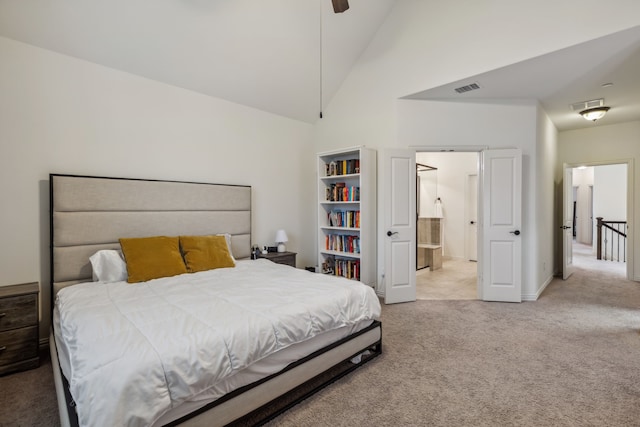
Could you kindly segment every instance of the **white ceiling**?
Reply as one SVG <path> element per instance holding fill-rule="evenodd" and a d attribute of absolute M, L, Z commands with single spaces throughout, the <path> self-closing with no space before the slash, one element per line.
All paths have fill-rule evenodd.
<path fill-rule="evenodd" d="M 396 0 L 350 0 L 351 9 L 341 14 L 333 14 L 330 0 L 77 0 L 0 0 L 0 35 L 102 65 L 287 117 L 312 123 L 316 121 L 321 110 L 320 92 L 322 87 L 322 105 L 326 106 L 390 12 Z M 640 27 L 625 31 L 412 95 L 406 98 L 471 102 L 540 102 L 560 131 L 640 119 L 640 84 L 636 82 L 640 72 Z M 569 108 L 569 104 L 603 97 L 611 110 L 606 117 L 594 123 L 585 121 Z M 460 95 L 452 89 L 473 82 L 480 83 L 481 89 Z M 322 86 L 320 78 L 321 18 L 322 22 Z M 614 83 L 612 87 L 602 88 L 602 83 Z"/>
<path fill-rule="evenodd" d="M 471 102 L 517 103 L 539 101 L 552 121 L 560 131 L 626 122 L 640 119 L 640 26 L 630 29 L 475 76 L 408 96 L 407 99 L 420 99 Z M 604 98 L 604 104 L 611 108 L 605 117 L 595 122 L 587 121 L 569 107 L 572 103 Z M 480 89 L 459 94 L 454 89 L 476 82 Z M 609 87 L 602 87 L 606 83 L 614 83 Z"/>
<path fill-rule="evenodd" d="M 320 112 L 320 27 L 322 7 L 323 72 L 322 87 L 324 106 L 331 98 L 390 11 L 396 0 L 351 0 L 349 11 L 334 15 L 330 0 L 75 0 L 0 0 L 0 35 L 95 63 L 302 121 L 315 122 Z"/>

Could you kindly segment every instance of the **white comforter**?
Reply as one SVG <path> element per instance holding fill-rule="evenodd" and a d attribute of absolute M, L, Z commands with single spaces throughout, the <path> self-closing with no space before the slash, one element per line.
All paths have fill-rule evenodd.
<path fill-rule="evenodd" d="M 203 392 L 242 369 L 274 352 L 327 331 L 354 324 L 363 320 L 380 318 L 380 305 L 373 289 L 358 282 L 306 272 L 263 260 L 237 262 L 236 267 L 160 279 L 137 284 L 95 282 L 68 287 L 58 293 L 55 310 L 58 321 L 56 335 L 66 347 L 71 393 L 76 403 L 80 426 L 129 425 L 150 425 L 171 408 Z"/>

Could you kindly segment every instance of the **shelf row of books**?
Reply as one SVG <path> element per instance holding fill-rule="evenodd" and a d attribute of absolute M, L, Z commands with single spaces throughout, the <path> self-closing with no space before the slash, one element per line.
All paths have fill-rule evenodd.
<path fill-rule="evenodd" d="M 341 211 L 333 210 L 327 214 L 328 216 L 329 226 L 335 227 L 360 228 L 360 210 L 355 211 L 351 210 L 347 211 Z"/>
<path fill-rule="evenodd" d="M 351 159 L 347 160 L 338 160 L 332 161 L 326 164 L 325 167 L 326 176 L 346 175 L 351 174 L 358 174 L 360 171 L 360 163 L 359 159 Z"/>
<path fill-rule="evenodd" d="M 325 200 L 335 202 L 358 201 L 360 200 L 360 188 L 353 186 L 347 187 L 344 182 L 338 182 L 340 183 L 331 184 L 330 187 L 327 187 L 325 193 Z"/>
<path fill-rule="evenodd" d="M 349 253 L 353 253 L 357 254 L 360 253 L 360 240 L 359 236 L 351 235 L 330 234 L 325 236 L 325 249 L 333 251 Z"/>
<path fill-rule="evenodd" d="M 350 279 L 360 280 L 360 260 L 345 260 L 329 258 L 322 264 L 322 272 L 325 274 L 332 274 L 338 276 L 344 277 Z"/>

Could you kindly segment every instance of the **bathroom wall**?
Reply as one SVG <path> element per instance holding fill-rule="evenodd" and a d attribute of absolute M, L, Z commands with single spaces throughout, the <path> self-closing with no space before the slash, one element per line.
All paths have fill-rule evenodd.
<path fill-rule="evenodd" d="M 463 259 L 465 255 L 464 236 L 465 226 L 465 189 L 469 174 L 478 174 L 478 152 L 449 152 L 445 153 L 437 152 L 418 152 L 416 156 L 416 162 L 437 168 L 437 197 L 441 198 L 443 217 L 442 221 L 443 233 L 443 256 L 447 257 Z M 435 199 L 429 201 L 432 207 Z M 422 199 L 420 203 L 426 203 Z"/>

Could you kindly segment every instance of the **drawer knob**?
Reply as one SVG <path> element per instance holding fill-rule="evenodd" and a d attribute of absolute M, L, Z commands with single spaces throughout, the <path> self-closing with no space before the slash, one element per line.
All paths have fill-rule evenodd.
<path fill-rule="evenodd" d="M 0 352 L 4 351 L 4 349 L 5 351 L 7 347 L 6 346 L 2 346 L 1 348 L 0 346 Z"/>
<path fill-rule="evenodd" d="M 0 313 L 0 318 L 7 316 L 6 315 L 6 313 Z"/>

